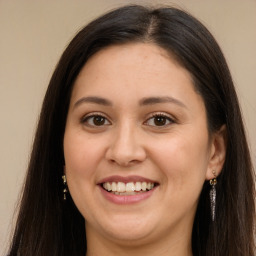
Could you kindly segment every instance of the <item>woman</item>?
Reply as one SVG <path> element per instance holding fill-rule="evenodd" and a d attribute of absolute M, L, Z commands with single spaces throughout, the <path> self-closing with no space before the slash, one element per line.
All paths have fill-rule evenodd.
<path fill-rule="evenodd" d="M 140 6 L 126 6 L 111 12 L 93 21 L 78 33 L 64 52 L 51 79 L 44 101 L 36 134 L 16 228 L 9 255 L 165 255 L 242 256 L 254 254 L 253 230 L 254 226 L 254 176 L 238 102 L 228 67 L 219 47 L 213 37 L 204 26 L 188 14 L 175 8 L 152 9 Z"/>

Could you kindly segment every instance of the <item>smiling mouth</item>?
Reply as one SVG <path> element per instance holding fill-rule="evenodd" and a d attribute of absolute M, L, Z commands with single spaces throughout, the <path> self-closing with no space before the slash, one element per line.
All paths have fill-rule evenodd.
<path fill-rule="evenodd" d="M 101 184 L 102 188 L 108 192 L 117 195 L 125 196 L 130 195 L 134 195 L 147 192 L 151 190 L 159 184 L 150 182 L 143 181 L 145 182 L 126 182 L 128 183 L 120 182 L 105 182 Z"/>

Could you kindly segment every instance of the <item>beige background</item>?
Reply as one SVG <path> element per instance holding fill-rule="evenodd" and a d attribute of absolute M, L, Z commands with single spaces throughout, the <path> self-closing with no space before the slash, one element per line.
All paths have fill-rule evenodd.
<path fill-rule="evenodd" d="M 90 20 L 106 11 L 126 3 L 158 3 L 175 4 L 189 11 L 201 20 L 212 32 L 222 47 L 230 67 L 241 102 L 244 115 L 253 158 L 254 166 L 256 166 L 256 51 L 256 0 L 223 0 L 152 1 L 98 0 L 57 0 L 53 1 L 39 0 L 0 0 L 0 116 L 1 120 L 0 133 L 0 154 L 1 172 L 0 179 L 0 255 L 2 255 L 8 242 L 15 203 L 19 194 L 25 173 L 38 114 L 44 93 L 54 67 L 63 50 L 75 33 Z"/>

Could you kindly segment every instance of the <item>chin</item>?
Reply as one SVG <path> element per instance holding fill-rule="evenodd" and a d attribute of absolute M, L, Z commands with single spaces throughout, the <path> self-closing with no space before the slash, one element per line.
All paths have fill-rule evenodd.
<path fill-rule="evenodd" d="M 121 218 L 117 221 L 112 222 L 101 226 L 101 229 L 105 236 L 112 240 L 114 240 L 120 244 L 124 244 L 128 243 L 130 246 L 131 242 L 133 244 L 141 244 L 142 241 L 147 241 L 154 234 L 155 226 L 153 223 L 152 218 L 151 221 L 146 221 L 146 219 L 136 218 L 131 219 L 126 216 L 126 218 Z"/>

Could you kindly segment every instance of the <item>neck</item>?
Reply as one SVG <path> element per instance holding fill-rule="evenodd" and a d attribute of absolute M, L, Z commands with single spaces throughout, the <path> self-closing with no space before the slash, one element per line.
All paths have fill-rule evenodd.
<path fill-rule="evenodd" d="M 102 256 L 100 255 L 109 256 L 113 256 L 117 255 L 122 256 L 140 256 L 142 255 L 153 256 L 157 255 L 162 256 L 192 256 L 191 237 L 191 232 L 183 232 L 180 234 L 175 233 L 175 236 L 172 235 L 146 241 L 130 241 L 126 242 L 122 241 L 112 240 L 106 237 L 96 234 L 92 235 L 88 226 L 86 230 L 87 236 L 87 252 L 86 256 Z"/>

